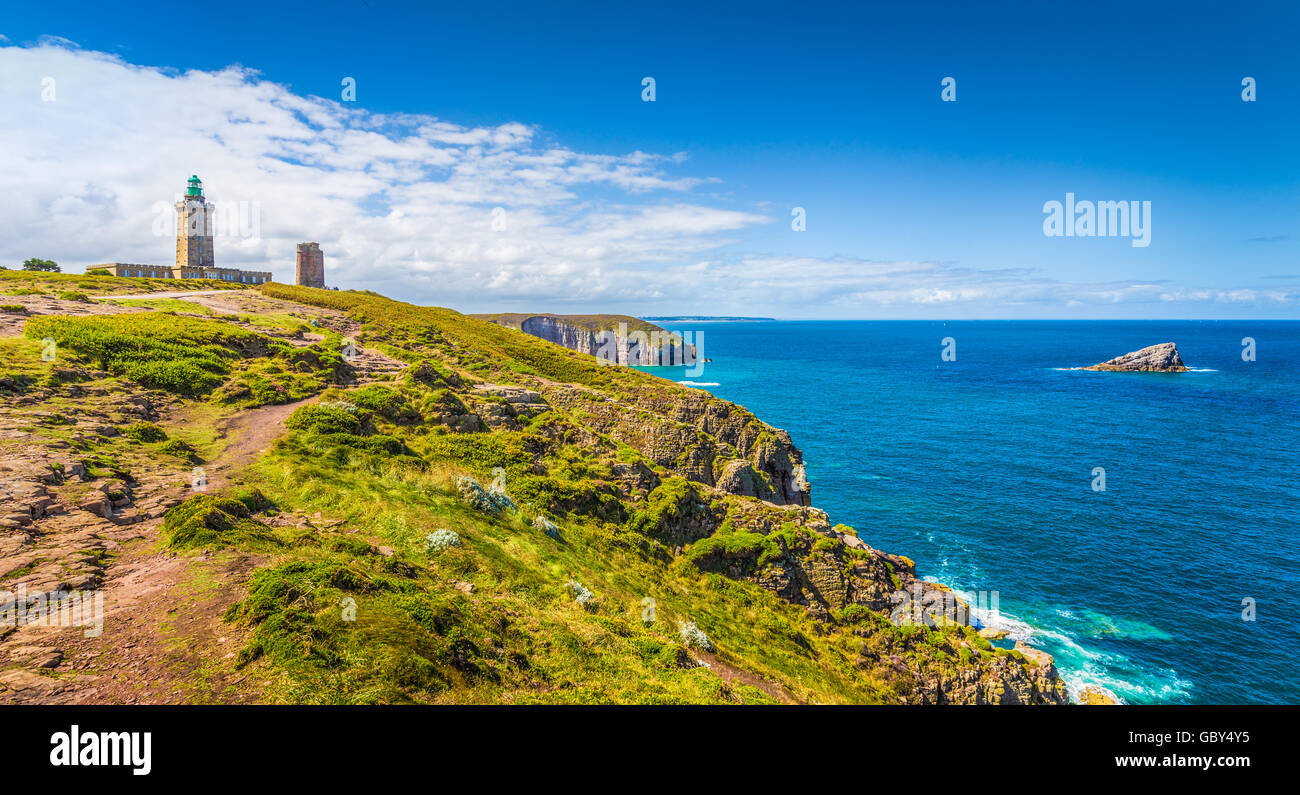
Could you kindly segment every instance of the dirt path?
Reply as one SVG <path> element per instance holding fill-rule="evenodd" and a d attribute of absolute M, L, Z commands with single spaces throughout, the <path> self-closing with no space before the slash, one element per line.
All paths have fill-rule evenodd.
<path fill-rule="evenodd" d="M 93 300 L 142 300 L 176 298 L 184 298 L 192 296 L 214 295 L 235 292 L 239 290 L 228 290 L 219 289 L 215 290 L 174 291 L 133 294 L 114 294 L 91 296 Z"/>
<path fill-rule="evenodd" d="M 218 457 L 204 467 L 210 489 L 219 489 L 229 485 L 230 475 L 246 467 L 267 450 L 285 431 L 284 422 L 297 408 L 318 401 L 320 394 L 295 402 L 244 410 L 218 423 L 218 430 L 221 435 L 231 440 Z"/>
<path fill-rule="evenodd" d="M 158 536 L 166 510 L 192 495 L 189 475 L 162 461 L 150 460 L 148 470 L 134 468 L 135 484 L 112 486 L 102 478 L 88 481 L 75 475 L 50 486 L 51 464 L 65 465 L 69 451 L 33 449 L 22 459 L 5 460 L 3 475 L 17 487 L 2 494 L 8 524 L 0 528 L 0 576 L 8 575 L 0 591 L 25 589 L 27 597 L 73 591 L 102 595 L 102 633 L 88 635 L 84 627 L 28 625 L 7 629 L 0 625 L 0 703 L 84 703 L 89 704 L 240 703 L 259 700 L 263 687 L 233 668 L 233 657 L 246 643 L 245 632 L 222 621 L 226 609 L 245 595 L 248 578 L 264 557 L 226 550 L 211 550 L 179 556 L 161 547 Z M 217 431 L 230 441 L 205 467 L 208 491 L 228 486 L 234 476 L 266 452 L 285 431 L 284 422 L 295 409 L 320 399 L 320 394 L 297 402 L 242 410 L 218 422 Z M 357 384 L 367 383 L 406 366 L 373 350 L 360 349 L 367 366 L 357 368 Z M 113 488 L 123 488 L 127 495 L 109 506 L 101 500 Z M 89 427 L 103 420 L 86 412 L 84 419 Z"/>
<path fill-rule="evenodd" d="M 692 652 L 698 660 L 708 665 L 709 669 L 727 683 L 732 683 L 753 686 L 783 704 L 796 704 L 800 702 L 780 684 L 762 678 L 750 671 L 738 668 L 722 661 L 713 653 L 696 650 Z"/>
<path fill-rule="evenodd" d="M 165 510 L 192 495 L 190 487 L 174 478 L 142 478 L 130 494 L 133 505 L 107 517 L 74 508 L 55 511 L 32 525 L 33 559 L 60 556 L 100 556 L 104 560 L 82 587 L 102 593 L 102 634 L 87 635 L 85 628 L 26 625 L 0 639 L 0 703 L 230 703 L 257 700 L 259 685 L 234 671 L 230 661 L 245 642 L 244 632 L 221 620 L 226 609 L 244 596 L 249 575 L 263 557 L 219 549 L 181 557 L 159 547 L 159 532 Z M 298 402 L 244 410 L 222 421 L 217 430 L 232 441 L 206 467 L 208 491 L 228 486 L 233 475 L 261 456 L 284 431 L 284 420 L 298 407 L 319 399 L 315 396 Z M 49 593 L 64 588 L 63 582 L 46 582 L 34 591 Z"/>
<path fill-rule="evenodd" d="M 122 424 L 115 412 L 134 411 L 134 418 L 184 424 L 186 407 L 127 385 L 108 389 L 93 383 L 69 392 L 60 411 L 54 413 L 27 399 L 0 404 L 0 442 L 6 453 L 0 461 L 0 611 L 22 591 L 28 600 L 47 595 L 74 593 L 101 596 L 102 632 L 64 625 L 0 625 L 0 703 L 236 703 L 260 700 L 262 684 L 233 669 L 233 657 L 246 643 L 245 632 L 223 621 L 225 610 L 245 595 L 248 578 L 264 558 L 226 549 L 178 555 L 160 546 L 159 535 L 165 511 L 192 495 L 191 472 L 164 458 L 145 457 L 130 463 L 133 480 L 85 476 L 75 446 L 59 440 L 30 445 L 25 428 L 56 414 L 73 422 L 63 429 L 71 436 L 93 439 L 105 426 Z M 209 491 L 223 488 L 285 433 L 284 421 L 297 408 L 319 399 L 318 395 L 297 402 L 242 410 L 219 421 L 216 429 L 228 444 L 204 466 Z M 105 299 L 179 298 L 226 311 L 302 311 L 245 290 L 205 290 L 101 296 Z M 0 336 L 17 335 L 25 318 L 40 314 L 105 314 L 137 311 L 102 303 L 29 296 L 16 299 L 28 312 L 0 318 Z M 407 366 L 373 349 L 360 348 L 352 363 L 356 386 L 384 379 Z M 301 316 L 321 317 L 340 333 L 355 332 L 341 314 L 313 310 Z"/>

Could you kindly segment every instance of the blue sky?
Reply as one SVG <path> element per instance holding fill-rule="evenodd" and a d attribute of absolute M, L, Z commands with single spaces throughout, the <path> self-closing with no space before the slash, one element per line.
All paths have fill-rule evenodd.
<path fill-rule="evenodd" d="M 318 228 L 290 221 L 289 201 L 250 179 L 244 192 L 261 201 L 267 238 L 320 237 L 337 285 L 404 291 L 415 300 L 471 310 L 620 311 L 639 314 L 748 313 L 793 317 L 1296 317 L 1300 290 L 1300 154 L 1300 67 L 1295 40 L 1300 11 L 1286 3 L 1215 7 L 1208 4 L 752 4 L 703 8 L 691 3 L 403 4 L 371 2 L 211 8 L 181 28 L 173 5 L 60 4 L 58 14 L 33 3 L 5 10 L 0 28 L 18 59 L 5 73 L 21 74 L 39 49 L 111 55 L 119 65 L 160 68 L 172 76 L 245 67 L 244 91 L 269 83 L 294 96 L 338 101 L 342 76 L 355 77 L 362 123 L 395 140 L 407 114 L 479 131 L 524 124 L 532 153 L 558 148 L 655 178 L 651 186 L 604 177 L 569 187 L 551 202 L 505 193 L 459 198 L 428 222 L 464 225 L 465 208 L 533 211 L 526 227 L 551 243 L 522 242 L 506 251 L 440 236 L 437 246 L 420 246 L 421 227 L 397 225 L 415 241 L 405 250 L 366 238 L 336 206 Z M 1126 238 L 1046 237 L 1042 205 L 1069 192 L 1081 199 L 1151 201 L 1151 245 L 1134 248 Z M 228 263 L 255 265 L 285 248 L 230 245 Z M 392 212 L 389 193 L 348 197 L 360 213 Z M 124 255 L 80 249 L 52 253 L 70 262 L 122 259 Z M 615 228 L 626 245 L 614 256 L 591 230 Z M 218 187 L 228 165 L 212 153 L 205 180 Z M 957 102 L 940 102 L 940 80 L 957 80 Z M 656 102 L 641 102 L 641 78 L 656 78 Z M 1241 101 L 1241 79 L 1257 80 L 1258 101 Z M 791 231 L 790 210 L 804 207 L 808 231 Z M 517 171 L 498 175 L 502 184 L 539 186 Z M 338 175 L 338 162 L 290 160 Z M 692 236 L 691 243 L 650 245 L 655 236 Z M 74 129 L 76 108 L 62 104 L 60 121 Z M 0 258 L 25 254 L 13 240 L 0 246 Z M 658 158 L 652 166 L 622 160 L 637 152 Z M 104 158 L 88 147 L 82 173 Z M 111 177 L 107 174 L 78 194 L 87 197 Z M 658 278 L 660 289 L 630 288 Z"/>

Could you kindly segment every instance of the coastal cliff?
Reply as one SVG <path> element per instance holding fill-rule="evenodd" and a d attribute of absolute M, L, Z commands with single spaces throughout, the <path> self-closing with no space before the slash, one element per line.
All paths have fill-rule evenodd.
<path fill-rule="evenodd" d="M 4 495 L 0 589 L 37 596 L 68 583 L 103 584 L 106 605 L 134 604 L 128 639 L 0 629 L 0 702 L 170 703 L 180 691 L 196 701 L 295 703 L 719 703 L 1062 704 L 1068 699 L 1050 656 L 1028 647 L 1007 648 L 976 630 L 967 607 L 946 588 L 920 579 L 911 560 L 876 549 L 812 504 L 801 453 L 789 436 L 733 403 L 634 369 L 602 366 L 587 355 L 447 309 L 414 306 L 367 293 L 269 285 L 258 289 L 130 308 L 21 296 L 29 314 L 0 372 L 0 440 L 11 488 Z M 176 624 L 175 582 L 212 581 Z M 57 366 L 38 356 L 45 338 L 58 341 Z"/>
<path fill-rule="evenodd" d="M 572 315 L 497 313 L 472 316 L 521 331 L 578 352 L 594 356 L 612 364 L 644 366 L 693 364 L 696 359 L 696 345 L 684 343 L 681 336 L 654 324 L 625 315 Z"/>

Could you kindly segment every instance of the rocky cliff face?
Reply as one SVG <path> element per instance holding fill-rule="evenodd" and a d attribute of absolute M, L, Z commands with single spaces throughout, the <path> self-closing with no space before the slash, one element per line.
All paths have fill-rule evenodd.
<path fill-rule="evenodd" d="M 655 325 L 626 316 L 571 316 L 543 314 L 539 315 L 497 315 L 483 316 L 499 324 L 518 329 L 526 333 L 578 352 L 594 356 L 609 364 L 646 366 L 694 364 L 697 348 L 690 344 L 683 345 L 681 337 Z"/>
<path fill-rule="evenodd" d="M 1098 371 L 1184 372 L 1189 370 L 1184 364 L 1174 342 L 1170 342 L 1147 347 L 1083 369 Z"/>
<path fill-rule="evenodd" d="M 616 399 L 590 389 L 555 384 L 538 387 L 552 405 L 581 413 L 588 428 L 632 447 L 657 464 L 692 481 L 716 487 L 730 493 L 756 497 L 775 504 L 811 505 L 811 487 L 805 476 L 802 455 L 786 431 L 770 427 L 743 408 L 698 390 L 674 389 L 670 394 L 648 393 L 629 394 Z"/>

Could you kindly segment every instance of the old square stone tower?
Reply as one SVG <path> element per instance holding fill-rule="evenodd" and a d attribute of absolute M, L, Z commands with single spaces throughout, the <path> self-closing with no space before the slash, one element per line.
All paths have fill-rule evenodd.
<path fill-rule="evenodd" d="M 323 254 L 317 242 L 305 242 L 297 244 L 296 274 L 296 284 L 302 286 L 325 288 L 324 266 Z"/>
<path fill-rule="evenodd" d="M 212 206 L 205 201 L 201 180 L 193 174 L 188 180 L 186 195 L 175 205 L 177 212 L 176 267 L 187 269 L 214 268 L 213 229 Z"/>

